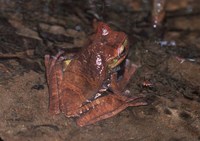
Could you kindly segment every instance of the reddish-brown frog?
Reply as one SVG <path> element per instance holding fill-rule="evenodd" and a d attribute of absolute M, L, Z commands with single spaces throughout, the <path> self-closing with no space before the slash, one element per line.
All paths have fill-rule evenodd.
<path fill-rule="evenodd" d="M 126 57 L 128 53 L 128 42 L 126 34 L 122 32 L 112 31 L 108 25 L 100 21 L 97 26 L 96 33 L 92 37 L 91 44 L 84 48 L 75 56 L 73 60 L 66 60 L 60 51 L 56 56 L 52 57 L 49 55 L 45 55 L 45 62 L 47 79 L 49 90 L 50 100 L 49 109 L 52 114 L 64 113 L 68 117 L 77 117 L 77 124 L 80 126 L 91 124 L 103 119 L 111 117 L 115 115 L 124 109 L 129 106 L 136 106 L 145 105 L 145 102 L 139 102 L 135 100 L 142 97 L 129 97 L 123 94 L 124 89 L 129 80 L 135 71 L 137 67 L 133 64 L 131 64 L 129 60 L 126 60 L 124 72 L 119 81 L 117 75 L 117 71 L 113 71 Z"/>

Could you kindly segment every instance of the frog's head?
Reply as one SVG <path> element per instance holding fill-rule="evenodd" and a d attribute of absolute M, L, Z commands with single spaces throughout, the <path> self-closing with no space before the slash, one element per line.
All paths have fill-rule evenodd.
<path fill-rule="evenodd" d="M 101 43 L 103 55 L 108 66 L 110 70 L 111 69 L 119 65 L 126 57 L 128 53 L 129 46 L 128 45 L 128 39 L 126 34 L 122 32 L 119 32 L 111 30 L 109 26 L 107 24 L 100 22 L 97 27 L 97 37 L 102 41 L 100 41 Z"/>
<path fill-rule="evenodd" d="M 112 51 L 108 57 L 107 64 L 108 62 L 109 69 L 111 69 L 119 65 L 126 57 L 128 53 L 128 41 L 127 37 L 124 33 L 120 32 L 118 32 L 118 33 L 115 44 L 113 44 L 115 45 L 110 47 L 112 47 Z"/>

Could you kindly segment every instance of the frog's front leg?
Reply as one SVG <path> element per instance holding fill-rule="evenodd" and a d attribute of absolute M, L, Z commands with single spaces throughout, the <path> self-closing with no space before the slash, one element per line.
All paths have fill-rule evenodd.
<path fill-rule="evenodd" d="M 45 55 L 45 61 L 46 73 L 47 81 L 49 89 L 49 109 L 50 113 L 54 115 L 60 113 L 60 108 L 59 104 L 60 104 L 59 100 L 60 94 L 60 87 L 62 79 L 62 61 L 58 59 L 62 54 L 62 52 L 60 52 L 54 57 L 50 57 L 50 55 Z"/>
<path fill-rule="evenodd" d="M 138 67 L 138 66 L 132 63 L 131 63 L 129 59 L 126 59 L 125 66 L 124 74 L 123 75 L 121 79 L 120 80 L 116 80 L 118 79 L 117 77 L 117 73 L 115 73 L 111 74 L 111 84 L 110 86 L 113 92 L 116 93 L 121 93 L 124 89 L 130 80 L 130 79 L 133 75 Z"/>

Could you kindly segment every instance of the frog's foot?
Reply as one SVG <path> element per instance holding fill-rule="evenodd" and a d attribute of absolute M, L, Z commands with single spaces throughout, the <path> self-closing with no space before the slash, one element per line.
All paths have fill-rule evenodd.
<path fill-rule="evenodd" d="M 135 100 L 142 99 L 143 97 L 126 98 L 126 100 L 125 101 L 120 98 L 116 98 L 118 97 L 115 95 L 111 95 L 110 93 L 110 95 L 98 98 L 87 105 L 84 105 L 88 107 L 89 107 L 87 112 L 84 111 L 84 109 L 87 109 L 84 106 L 82 107 L 83 111 L 84 114 L 80 116 L 77 120 L 77 124 L 80 126 L 83 126 L 95 123 L 96 122 L 104 119 L 109 118 L 117 114 L 126 108 L 130 106 L 138 106 L 147 105 L 147 103 L 145 102 L 139 102 Z M 93 108 L 90 108 L 91 107 Z M 82 111 L 81 112 L 82 114 Z"/>
<path fill-rule="evenodd" d="M 120 93 L 122 90 L 123 92 L 123 90 L 130 80 L 130 79 L 135 72 L 137 70 L 138 66 L 132 63 L 131 63 L 129 59 L 126 59 L 125 70 L 123 75 L 121 79 L 119 80 L 117 80 L 117 73 L 113 73 L 111 76 L 111 89 L 112 89 L 114 93 Z"/>
<path fill-rule="evenodd" d="M 45 55 L 45 61 L 46 71 L 47 81 L 49 89 L 49 100 L 50 98 L 49 105 L 49 109 L 50 113 L 54 115 L 60 113 L 59 102 L 59 88 L 62 78 L 62 67 L 61 63 L 58 62 L 60 57 L 63 53 L 64 52 L 60 52 L 54 57 L 50 57 L 50 55 Z"/>

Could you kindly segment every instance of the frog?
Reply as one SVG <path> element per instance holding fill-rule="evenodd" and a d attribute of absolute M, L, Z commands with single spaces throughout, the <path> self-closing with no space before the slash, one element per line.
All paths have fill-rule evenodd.
<path fill-rule="evenodd" d="M 45 55 L 45 60 L 46 74 L 49 93 L 49 111 L 52 115 L 56 115 L 62 112 L 66 117 L 75 118 L 77 125 L 82 126 L 93 124 L 97 122 L 114 116 L 129 106 L 139 106 L 146 105 L 146 102 L 139 102 L 138 99 L 144 98 L 141 96 L 127 96 L 125 90 L 126 86 L 137 69 L 137 65 L 133 64 L 127 57 L 129 51 L 128 36 L 123 32 L 112 30 L 109 25 L 103 22 L 99 22 L 96 24 L 95 33 L 90 38 L 88 45 L 84 47 L 71 59 L 65 59 L 64 51 L 60 51 L 54 56 L 48 55 L 50 54 Z M 123 66 L 123 74 L 119 77 L 116 68 L 120 66 Z M 120 65 L 125 61 L 124 65 Z"/>

